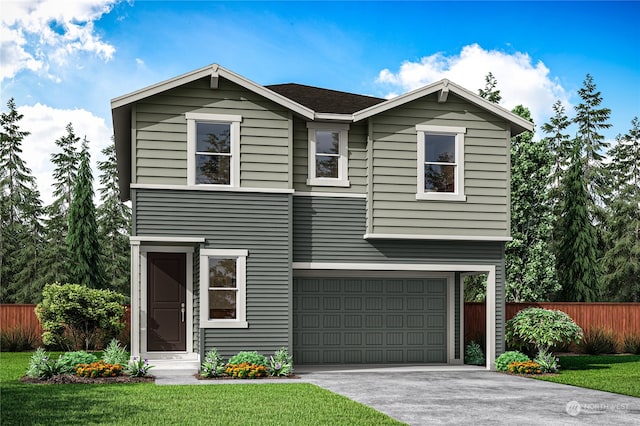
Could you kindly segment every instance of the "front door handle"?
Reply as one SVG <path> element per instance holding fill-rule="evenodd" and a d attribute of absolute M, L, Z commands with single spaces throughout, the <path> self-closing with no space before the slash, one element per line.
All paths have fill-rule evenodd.
<path fill-rule="evenodd" d="M 185 306 L 185 302 L 181 303 L 181 319 L 184 324 L 185 321 L 185 313 L 186 311 Z"/>

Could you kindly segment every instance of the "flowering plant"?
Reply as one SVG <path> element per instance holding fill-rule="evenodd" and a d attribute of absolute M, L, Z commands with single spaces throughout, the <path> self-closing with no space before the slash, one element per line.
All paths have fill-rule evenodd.
<path fill-rule="evenodd" d="M 291 355 L 289 355 L 288 351 L 284 347 L 276 351 L 274 355 L 270 357 L 269 362 L 268 369 L 269 375 L 274 376 L 288 376 L 292 373 L 293 369 L 293 359 Z"/>
<path fill-rule="evenodd" d="M 225 370 L 223 357 L 219 354 L 215 348 L 206 353 L 205 360 L 201 365 L 201 376 L 207 378 L 216 377 L 224 374 L 224 370 Z"/>
<path fill-rule="evenodd" d="M 516 374 L 541 374 L 542 372 L 540 365 L 533 361 L 526 361 L 524 362 L 514 362 L 508 365 L 509 372 Z"/>
<path fill-rule="evenodd" d="M 149 364 L 148 359 L 139 358 L 134 356 L 132 361 L 130 361 L 126 369 L 130 376 L 135 377 L 143 377 L 147 376 L 150 369 L 155 367 Z"/>
<path fill-rule="evenodd" d="M 267 368 L 262 365 L 252 364 L 245 362 L 238 364 L 227 364 L 225 369 L 225 373 L 230 376 L 236 378 L 244 379 L 249 378 L 251 379 L 259 377 L 263 377 L 267 376 Z"/>
<path fill-rule="evenodd" d="M 552 353 L 543 349 L 538 352 L 538 354 L 534 360 L 540 367 L 543 373 L 553 373 L 557 372 L 560 367 L 559 358 L 555 357 Z"/>
<path fill-rule="evenodd" d="M 31 357 L 30 363 L 25 375 L 29 377 L 44 380 L 48 379 L 55 375 L 59 374 L 59 366 L 57 360 L 51 360 L 48 354 L 44 350 L 43 348 L 38 348 Z"/>
<path fill-rule="evenodd" d="M 76 375 L 80 377 L 88 377 L 92 378 L 103 377 L 115 377 L 121 375 L 123 369 L 122 365 L 106 363 L 102 360 L 96 362 L 88 364 L 80 364 L 76 365 L 75 370 Z"/>

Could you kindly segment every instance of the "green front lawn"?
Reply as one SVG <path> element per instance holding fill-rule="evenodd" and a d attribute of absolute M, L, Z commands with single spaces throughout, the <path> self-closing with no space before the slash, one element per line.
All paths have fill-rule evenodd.
<path fill-rule="evenodd" d="M 32 353 L 13 353 L 1 352 L 0 357 L 0 414 L 3 426 L 15 424 L 169 424 L 232 424 L 273 425 L 288 424 L 311 425 L 328 424 L 359 425 L 382 424 L 397 425 L 402 424 L 377 411 L 311 384 L 259 384 L 255 385 L 237 384 L 180 386 L 158 386 L 150 383 L 138 384 L 88 385 L 45 385 L 23 384 L 19 382 L 28 365 Z"/>
<path fill-rule="evenodd" d="M 568 356 L 560 357 L 560 373 L 556 376 L 533 376 L 538 379 L 621 394 L 640 397 L 640 356 L 622 355 L 614 356 L 609 355 L 605 356 Z"/>

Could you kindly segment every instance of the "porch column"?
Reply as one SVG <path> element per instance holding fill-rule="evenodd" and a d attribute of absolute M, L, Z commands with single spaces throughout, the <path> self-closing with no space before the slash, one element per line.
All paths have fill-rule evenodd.
<path fill-rule="evenodd" d="M 490 370 L 495 370 L 496 346 L 496 325 L 495 320 L 496 298 L 496 270 L 494 265 L 487 272 L 487 282 L 486 307 L 486 368 Z"/>
<path fill-rule="evenodd" d="M 130 326 L 130 345 L 131 357 L 140 357 L 140 345 L 140 272 L 140 241 L 136 241 L 130 240 L 131 256 L 131 276 L 130 280 L 131 284 L 130 305 L 130 313 L 131 317 Z"/>

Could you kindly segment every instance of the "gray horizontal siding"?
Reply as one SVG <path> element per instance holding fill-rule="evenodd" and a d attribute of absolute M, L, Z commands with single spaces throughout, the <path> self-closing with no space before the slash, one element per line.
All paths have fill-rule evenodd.
<path fill-rule="evenodd" d="M 290 235 L 289 212 L 292 195 L 282 194 L 230 193 L 226 192 L 149 190 L 136 189 L 134 193 L 135 235 L 159 236 L 204 237 L 206 242 L 199 248 L 226 249 L 247 249 L 247 313 L 248 329 L 205 329 L 204 334 L 205 351 L 215 347 L 226 357 L 243 350 L 255 350 L 269 355 L 282 346 L 289 347 Z M 199 346 L 199 284 L 198 253 L 196 253 L 194 276 L 194 346 Z"/>
<path fill-rule="evenodd" d="M 341 187 L 307 186 L 306 182 L 308 177 L 308 134 L 307 123 L 300 119 L 294 119 L 294 132 L 293 136 L 294 140 L 293 151 L 294 158 L 293 179 L 294 189 L 298 191 L 309 192 L 328 192 L 365 193 L 367 182 L 367 155 L 366 151 L 367 147 L 367 138 L 368 130 L 366 124 L 351 124 L 348 133 L 348 176 L 350 183 L 350 187 L 346 188 Z"/>
<path fill-rule="evenodd" d="M 504 351 L 504 285 L 505 281 L 504 250 L 504 242 L 484 241 L 402 240 L 365 240 L 365 199 L 357 199 L 326 197 L 294 197 L 293 202 L 294 219 L 293 224 L 293 262 L 362 263 L 459 264 L 473 264 L 494 265 L 496 270 L 496 349 L 498 354 Z"/>
<path fill-rule="evenodd" d="M 370 233 L 389 234 L 482 236 L 503 237 L 509 236 L 509 213 L 508 204 L 509 182 L 509 132 L 507 123 L 493 115 L 451 94 L 446 103 L 438 103 L 434 94 L 386 112 L 371 119 L 372 145 L 372 175 L 370 193 Z M 419 124 L 465 127 L 464 183 L 466 202 L 456 202 L 416 200 L 417 184 L 417 133 L 415 127 Z"/>
<path fill-rule="evenodd" d="M 240 126 L 240 171 L 241 187 L 252 187 L 289 188 L 289 112 L 275 103 L 221 78 L 217 89 L 209 88 L 209 79 L 205 78 L 148 98 L 136 104 L 135 123 L 136 129 L 135 182 L 142 184 L 164 184 L 185 185 L 187 181 L 187 130 L 185 113 L 190 112 L 241 115 L 243 119 Z"/>

